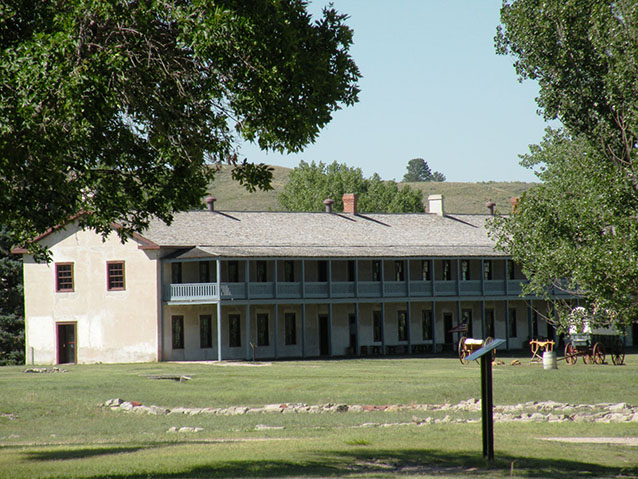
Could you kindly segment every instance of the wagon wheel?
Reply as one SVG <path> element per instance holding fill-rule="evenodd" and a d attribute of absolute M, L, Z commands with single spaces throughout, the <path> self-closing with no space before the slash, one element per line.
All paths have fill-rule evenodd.
<path fill-rule="evenodd" d="M 604 346 L 600 343 L 595 343 L 595 344 L 592 350 L 592 357 L 593 363 L 598 364 L 604 364 L 605 360 L 605 353 Z"/>
<path fill-rule="evenodd" d="M 589 364 L 593 363 L 592 350 L 590 350 L 588 349 L 583 356 L 583 361 L 585 364 Z"/>
<path fill-rule="evenodd" d="M 615 365 L 623 365 L 624 363 L 625 356 L 623 343 L 621 341 L 617 341 L 611 353 L 612 363 Z"/>
<path fill-rule="evenodd" d="M 458 347 L 458 351 L 460 362 L 463 364 L 467 364 L 470 362 L 465 359 L 469 354 L 468 350 L 465 346 L 465 342 L 467 338 L 463 335 L 459 340 Z"/>
<path fill-rule="evenodd" d="M 577 351 L 570 341 L 568 342 L 565 347 L 565 355 L 564 353 L 566 363 L 571 364 L 575 364 L 577 360 Z"/>

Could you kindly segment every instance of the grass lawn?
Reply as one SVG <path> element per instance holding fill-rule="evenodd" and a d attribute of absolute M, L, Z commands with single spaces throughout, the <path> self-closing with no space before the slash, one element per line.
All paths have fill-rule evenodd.
<path fill-rule="evenodd" d="M 603 443 L 581 444 L 545 441 L 543 437 L 638 437 L 638 423 L 513 422 L 495 424 L 496 461 L 490 464 L 482 459 L 481 422 L 418 424 L 427 417 L 443 418 L 444 412 L 398 410 L 315 414 L 264 413 L 240 415 L 183 414 L 151 415 L 113 411 L 99 405 L 112 398 L 165 407 L 256 407 L 278 403 L 386 405 L 455 403 L 480 396 L 480 369 L 477 364 L 462 366 L 456 358 L 320 361 L 290 361 L 264 365 L 172 363 L 67 366 L 67 373 L 26 374 L 23 367 L 0 367 L 0 478 L 92 478 L 323 477 L 498 477 L 507 478 L 638 477 L 638 446 Z M 494 369 L 494 401 L 497 406 L 549 400 L 579 404 L 618 403 L 638 404 L 638 355 L 628 355 L 625 366 L 566 365 L 560 361 L 558 370 L 545 371 L 540 364 L 531 365 L 526 357 L 520 366 L 510 366 L 511 357 Z M 187 375 L 193 379 L 183 382 L 148 379 L 154 375 Z M 467 419 L 480 419 L 480 411 L 456 414 Z M 168 432 L 179 427 L 202 428 L 197 432 Z"/>

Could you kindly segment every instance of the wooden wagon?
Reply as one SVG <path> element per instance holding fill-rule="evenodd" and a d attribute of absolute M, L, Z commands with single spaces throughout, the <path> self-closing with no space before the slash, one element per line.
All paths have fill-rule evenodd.
<path fill-rule="evenodd" d="M 570 327 L 569 335 L 565 348 L 565 361 L 569 364 L 575 364 L 580 356 L 585 364 L 604 364 L 606 359 L 607 355 L 611 356 L 612 363 L 615 365 L 620 365 L 624 364 L 625 354 L 623 341 L 621 336 L 613 327 L 592 329 L 587 322 L 584 322 L 582 332 L 576 332 L 575 327 Z"/>
<path fill-rule="evenodd" d="M 471 354 L 494 340 L 490 336 L 485 339 L 470 338 L 462 336 L 459 341 L 458 346 L 458 350 L 459 358 L 462 364 L 466 364 L 470 362 L 466 358 Z M 495 350 L 491 353 L 495 356 Z"/>

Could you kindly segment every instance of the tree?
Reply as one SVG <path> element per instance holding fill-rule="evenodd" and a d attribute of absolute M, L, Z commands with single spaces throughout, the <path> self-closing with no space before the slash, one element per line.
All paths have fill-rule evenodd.
<path fill-rule="evenodd" d="M 343 208 L 342 196 L 346 193 L 355 193 L 359 195 L 358 202 L 358 210 L 363 213 L 384 212 L 424 212 L 422 195 L 420 191 L 411 189 L 407 186 L 400 189 L 394 181 L 384 181 L 376 174 L 371 178 L 364 178 L 361 169 L 334 162 L 330 165 L 302 162 L 290 172 L 289 181 L 278 197 L 283 207 L 291 211 L 322 211 L 324 207 L 323 202 L 326 198 L 330 198 L 334 201 L 333 208 L 340 212 Z"/>
<path fill-rule="evenodd" d="M 637 281 L 635 273 L 638 248 L 636 229 L 638 194 L 638 178 L 636 174 L 636 146 L 638 127 L 638 44 L 634 43 L 638 32 L 638 3 L 628 0 L 561 1 L 557 0 L 520 0 L 503 4 L 496 40 L 497 53 L 513 55 L 519 78 L 537 80 L 541 90 L 537 101 L 545 119 L 559 119 L 566 128 L 563 132 L 549 132 L 541 144 L 533 147 L 523 161 L 528 166 L 537 167 L 543 184 L 534 188 L 522 197 L 514 215 L 496 220 L 493 232 L 501 247 L 522 265 L 530 281 L 530 288 L 540 292 L 562 277 L 585 294 L 593 310 L 603 310 L 627 326 L 638 312 L 635 295 Z"/>
<path fill-rule="evenodd" d="M 442 173 L 438 171 L 434 171 L 432 175 L 432 180 L 430 181 L 437 182 L 445 182 L 446 180 L 446 176 Z"/>
<path fill-rule="evenodd" d="M 441 181 L 445 181 L 445 175 L 437 171 L 432 172 L 429 166 L 425 160 L 421 158 L 414 158 L 408 162 L 406 169 L 408 169 L 403 178 L 403 182 L 418 182 Z"/>
<path fill-rule="evenodd" d="M 634 164 L 636 156 L 636 142 L 638 131 L 638 44 L 634 41 L 638 34 L 638 3 L 633 0 L 517 0 L 512 2 L 506 1 L 501 10 L 501 22 L 495 38 L 497 53 L 514 55 L 514 65 L 521 80 L 530 79 L 538 81 L 540 92 L 537 102 L 545 119 L 559 119 L 572 134 L 583 135 L 604 153 L 603 157 L 624 164 Z"/>
<path fill-rule="evenodd" d="M 424 182 L 431 181 L 432 173 L 430 168 L 425 160 L 421 158 L 414 158 L 408 162 L 407 167 L 406 166 L 407 171 L 404 176 L 403 179 L 404 182 Z"/>
<path fill-rule="evenodd" d="M 24 364 L 24 321 L 22 283 L 22 260 L 10 254 L 11 245 L 11 237 L 5 227 L 0 226 L 0 365 L 19 364 Z"/>
<path fill-rule="evenodd" d="M 524 274 L 530 279 L 525 291 L 549 298 L 553 287 L 584 294 L 593 307 L 613 312 L 615 318 L 626 324 L 632 321 L 638 313 L 638 269 L 629 266 L 638 263 L 638 231 L 634 222 L 638 214 L 638 201 L 632 183 L 623 171 L 600 157 L 600 152 L 581 136 L 573 138 L 559 130 L 549 130 L 540 145 L 532 145 L 530 154 L 524 155 L 522 163 L 529 168 L 539 168 L 537 175 L 542 182 L 522 196 L 513 215 L 495 218 L 493 226 L 496 232 L 497 247 L 508 252 L 514 261 L 522 265 Z"/>
<path fill-rule="evenodd" d="M 14 242 L 22 244 L 82 211 L 79 225 L 106 234 L 116 221 L 121 227 L 117 233 L 126 236 L 145 227 L 152 215 L 170 223 L 172 212 L 198 206 L 219 164 L 234 164 L 233 178 L 250 188 L 270 188 L 271 169 L 239 159 L 237 145 L 239 138 L 258 143 L 262 149 L 297 152 L 313 141 L 336 109 L 357 102 L 359 72 L 348 51 L 352 43 L 352 30 L 345 25 L 346 16 L 326 7 L 320 19 L 312 21 L 303 0 L 191 0 L 105 2 L 101 0 L 7 0 L 0 5 L 0 223 L 9 227 Z"/>

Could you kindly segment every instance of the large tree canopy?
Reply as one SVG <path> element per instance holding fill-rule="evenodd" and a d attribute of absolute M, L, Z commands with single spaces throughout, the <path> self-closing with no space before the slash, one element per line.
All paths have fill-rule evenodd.
<path fill-rule="evenodd" d="M 523 271 L 530 280 L 525 291 L 549 298 L 553 286 L 582 294 L 590 301 L 592 308 L 606 310 L 622 323 L 628 324 L 638 316 L 638 199 L 632 182 L 619 167 L 601 157 L 601 153 L 582 137 L 571 138 L 562 131 L 549 130 L 540 145 L 533 145 L 529 154 L 523 156 L 523 165 L 537 169 L 537 174 L 542 183 L 528 191 L 521 199 L 514 214 L 495 218 L 493 222 L 499 247 L 509 253 L 515 261 L 522 265 Z M 555 318 L 559 323 L 567 317 Z M 562 321 L 563 329 L 569 325 Z M 559 307 L 558 312 L 566 312 Z"/>
<path fill-rule="evenodd" d="M 267 167 L 237 159 L 237 142 L 241 138 L 258 143 L 261 148 L 282 151 L 298 151 L 313 140 L 337 108 L 357 102 L 359 71 L 348 53 L 353 33 L 344 22 L 347 17 L 328 7 L 316 22 L 308 15 L 304 0 L 161 0 L 157 1 L 85 0 L 6 0 L 0 6 L 0 222 L 9 228 L 16 242 L 24 242 L 81 211 L 90 212 L 80 218 L 81 225 L 105 233 L 116 221 L 123 235 L 144 227 L 152 215 L 170 222 L 172 212 L 198 206 L 217 165 L 227 162 L 235 165 L 233 177 L 250 188 L 269 188 L 271 173 Z"/>
<path fill-rule="evenodd" d="M 497 53 L 510 54 L 515 58 L 514 66 L 521 79 L 532 79 L 538 82 L 540 91 L 537 102 L 545 119 L 558 119 L 574 134 L 583 134 L 610 158 L 625 164 L 635 162 L 638 133 L 638 3 L 634 0 L 517 0 L 511 2 L 505 1 L 501 11 L 501 26 L 497 28 L 496 43 Z"/>
<path fill-rule="evenodd" d="M 523 164 L 537 169 L 542 183 L 523 196 L 515 214 L 497 221 L 494 231 L 501 247 L 522 265 L 531 282 L 530 289 L 540 293 L 561 278 L 568 278 L 568 286 L 577 287 L 598 311 L 604 310 L 627 325 L 638 315 L 638 272 L 638 179 L 637 175 L 638 102 L 638 3 L 632 0 L 518 0 L 505 2 L 501 11 L 501 25 L 497 31 L 496 48 L 499 53 L 513 55 L 519 78 L 537 80 L 541 90 L 537 101 L 544 118 L 561 120 L 564 131 L 549 131 L 542 143 L 532 147 L 529 155 L 523 157 Z"/>
<path fill-rule="evenodd" d="M 289 179 L 279 197 L 282 206 L 291 211 L 322 211 L 324 207 L 323 201 L 327 198 L 331 198 L 334 202 L 334 208 L 337 212 L 343 209 L 342 196 L 346 193 L 358 193 L 358 210 L 363 213 L 385 212 L 389 213 L 410 212 L 424 212 L 422 193 L 406 186 L 399 188 L 395 181 L 383 181 L 376 173 L 370 178 L 364 178 L 361 169 L 334 162 L 328 166 L 321 162 L 319 164 L 302 162 L 290 172 Z"/>

